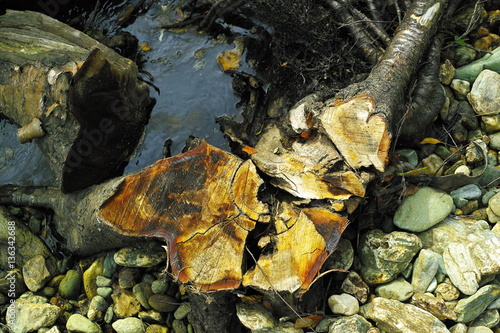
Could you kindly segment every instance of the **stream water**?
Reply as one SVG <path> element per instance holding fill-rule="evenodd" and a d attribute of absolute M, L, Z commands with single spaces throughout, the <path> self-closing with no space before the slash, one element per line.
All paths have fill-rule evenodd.
<path fill-rule="evenodd" d="M 124 29 L 137 37 L 142 45 L 147 44 L 152 50 L 143 51 L 144 69 L 153 77 L 152 83 L 160 90 L 159 94 L 152 87 L 149 94 L 157 100 L 142 141 L 136 153 L 124 171 L 130 172 L 147 166 L 161 158 L 165 140 L 170 138 L 172 142 L 171 151 L 173 155 L 180 153 L 188 136 L 193 135 L 204 139 L 211 144 L 224 149 L 228 149 L 228 144 L 215 121 L 216 117 L 226 114 L 237 117 L 240 112 L 236 105 L 239 99 L 234 93 L 231 86 L 231 76 L 223 72 L 216 58 L 221 52 L 233 49 L 235 45 L 215 40 L 205 34 L 190 30 L 179 32 L 174 32 L 159 28 L 161 23 L 173 8 L 155 2 L 147 12 L 141 15 L 130 25 Z M 0 184 L 51 185 L 54 181 L 47 163 L 35 144 L 31 143 L 22 145 L 17 140 L 16 133 L 17 127 L 0 119 Z M 98 28 L 110 23 L 102 12 L 97 15 L 99 19 L 94 22 L 94 27 Z M 242 60 L 240 70 L 253 74 L 249 65 Z M 102 11 L 111 11 L 113 7 L 103 7 Z"/>

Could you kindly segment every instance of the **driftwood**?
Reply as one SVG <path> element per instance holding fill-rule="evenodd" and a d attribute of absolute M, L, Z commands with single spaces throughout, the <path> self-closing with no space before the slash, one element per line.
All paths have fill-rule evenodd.
<path fill-rule="evenodd" d="M 138 70 L 133 61 L 125 58 L 81 32 L 43 14 L 28 12 L 10 11 L 0 17 L 0 114 L 21 126 L 19 137 L 22 142 L 34 140 L 47 158 L 59 186 L 66 192 L 82 189 L 116 175 L 135 149 L 140 139 L 152 105 L 147 85 L 138 79 Z"/>

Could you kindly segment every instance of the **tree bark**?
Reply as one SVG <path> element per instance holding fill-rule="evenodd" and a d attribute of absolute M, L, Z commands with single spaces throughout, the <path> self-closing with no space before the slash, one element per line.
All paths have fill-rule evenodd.
<path fill-rule="evenodd" d="M 22 127 L 20 131 L 22 142 L 34 140 L 47 158 L 59 186 L 66 192 L 82 189 L 115 176 L 134 151 L 140 139 L 152 106 L 147 85 L 139 80 L 137 66 L 130 60 L 125 58 L 81 32 L 43 14 L 28 11 L 22 12 L 9 10 L 0 19 L 0 114 Z"/>

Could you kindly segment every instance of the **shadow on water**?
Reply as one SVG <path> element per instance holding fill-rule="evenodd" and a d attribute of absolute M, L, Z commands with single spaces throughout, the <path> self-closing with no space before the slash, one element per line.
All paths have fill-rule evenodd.
<path fill-rule="evenodd" d="M 154 89 L 150 89 L 150 95 L 157 100 L 142 140 L 136 153 L 124 171 L 129 172 L 148 166 L 162 157 L 163 146 L 166 139 L 172 139 L 171 155 L 180 153 L 189 135 L 199 137 L 216 146 L 228 150 L 228 144 L 215 121 L 216 117 L 226 114 L 238 117 L 240 111 L 236 105 L 240 99 L 233 92 L 231 84 L 232 79 L 230 75 L 224 74 L 216 59 L 220 52 L 233 49 L 236 45 L 217 40 L 193 29 L 180 32 L 174 32 L 160 28 L 161 23 L 168 14 L 165 6 L 155 2 L 147 11 L 136 18 L 133 23 L 123 29 L 137 37 L 140 45 L 147 44 L 152 50 L 142 52 L 142 69 L 153 76 L 152 84 L 160 89 L 159 95 Z M 17 127 L 0 119 L 0 184 L 47 185 L 54 185 L 54 179 L 49 169 L 48 164 L 34 143 L 22 145 L 17 141 L 16 133 Z M 105 25 L 112 26 L 109 20 L 113 8 L 103 6 L 102 10 L 98 12 L 93 27 L 110 33 L 113 28 L 106 30 Z M 255 73 L 242 59 L 240 70 L 250 73 Z M 143 75 L 144 79 L 149 80 L 148 75 Z M 239 33 L 248 34 L 240 29 Z"/>

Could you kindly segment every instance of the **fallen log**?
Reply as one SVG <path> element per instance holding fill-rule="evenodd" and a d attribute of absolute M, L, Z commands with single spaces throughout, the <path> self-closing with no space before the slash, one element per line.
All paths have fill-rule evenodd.
<path fill-rule="evenodd" d="M 18 136 L 22 143 L 34 140 L 47 158 L 59 186 L 66 192 L 82 189 L 117 175 L 133 153 L 140 140 L 152 106 L 147 84 L 138 79 L 138 69 L 134 62 L 121 56 L 114 51 L 83 33 L 41 13 L 8 10 L 0 19 L 0 115 L 21 126 Z"/>

